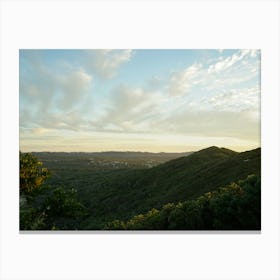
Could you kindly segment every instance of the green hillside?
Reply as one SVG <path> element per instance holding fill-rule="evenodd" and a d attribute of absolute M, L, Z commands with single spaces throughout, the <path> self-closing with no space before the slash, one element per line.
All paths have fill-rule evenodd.
<path fill-rule="evenodd" d="M 35 155 L 20 153 L 20 228 L 25 230 L 36 229 L 58 229 L 65 230 L 74 229 L 87 230 L 110 229 L 245 229 L 260 229 L 260 196 L 261 152 L 260 148 L 245 152 L 239 153 L 223 148 L 211 147 L 162 163 L 150 168 L 119 167 L 113 166 L 109 168 L 107 162 L 115 163 L 116 159 L 106 161 L 104 168 L 92 166 L 92 161 L 88 159 L 88 155 L 80 154 L 56 154 L 53 159 L 51 153 L 39 154 L 47 159 L 47 167 Z M 159 159 L 164 160 L 161 154 Z M 155 156 L 148 154 L 150 158 Z"/>
<path fill-rule="evenodd" d="M 84 224 L 85 228 L 98 228 L 106 222 L 116 219 L 128 219 L 140 213 L 143 213 L 153 208 L 159 208 L 170 202 L 175 203 L 197 198 L 205 193 L 239 180 L 244 179 L 251 174 L 260 175 L 261 163 L 261 148 L 246 152 L 239 153 L 223 148 L 211 147 L 194 153 L 189 156 L 176 159 L 146 170 L 138 170 L 133 173 L 126 173 L 125 176 L 114 177 L 113 181 L 109 182 L 101 188 L 87 191 L 87 201 L 85 202 L 89 209 L 89 216 Z"/>
<path fill-rule="evenodd" d="M 109 230 L 261 230 L 261 180 L 259 176 L 251 175 L 244 180 L 219 188 L 214 191 L 206 193 L 195 200 L 189 200 L 175 204 L 171 203 L 166 204 L 158 210 L 154 208 L 143 214 L 139 214 L 127 221 L 115 220 L 106 224 L 104 229 Z"/>

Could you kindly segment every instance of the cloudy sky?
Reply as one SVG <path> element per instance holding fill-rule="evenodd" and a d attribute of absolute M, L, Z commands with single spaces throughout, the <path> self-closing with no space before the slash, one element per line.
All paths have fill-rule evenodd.
<path fill-rule="evenodd" d="M 201 149 L 212 145 L 230 148 L 237 151 L 243 151 L 260 146 L 260 51 L 243 49 L 241 50 L 20 50 L 19 55 L 20 136 L 20 149 L 25 152 L 30 151 L 139 151 L 162 152 L 181 152 Z"/>

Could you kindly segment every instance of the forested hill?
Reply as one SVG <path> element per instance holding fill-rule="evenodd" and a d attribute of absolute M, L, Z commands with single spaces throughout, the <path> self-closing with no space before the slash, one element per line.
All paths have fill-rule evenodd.
<path fill-rule="evenodd" d="M 120 176 L 117 180 L 113 180 L 101 188 L 95 189 L 88 193 L 88 199 L 87 204 L 93 217 L 94 216 L 99 218 L 90 218 L 87 222 L 90 228 L 96 224 L 115 219 L 128 219 L 135 215 L 149 210 L 152 208 L 160 208 L 166 203 L 183 201 L 194 199 L 207 192 L 211 191 L 228 184 L 245 178 L 251 174 L 260 175 L 261 165 L 261 150 L 260 148 L 245 152 L 239 153 L 223 148 L 212 147 L 196 152 L 186 157 L 178 158 L 152 168 L 126 174 L 125 176 Z"/>
<path fill-rule="evenodd" d="M 239 153 L 223 148 L 212 147 L 167 161 L 165 154 L 156 159 L 146 154 L 141 162 L 138 153 L 136 160 L 132 155 L 129 162 L 127 155 L 123 154 L 126 158 L 122 160 L 116 154 L 114 159 L 111 154 L 108 159 L 92 157 L 85 154 L 60 153 L 20 154 L 20 228 L 25 230 L 36 229 L 79 229 L 84 230 L 107 229 L 246 229 L 260 229 L 260 214 L 261 152 L 260 148 L 245 152 Z"/>

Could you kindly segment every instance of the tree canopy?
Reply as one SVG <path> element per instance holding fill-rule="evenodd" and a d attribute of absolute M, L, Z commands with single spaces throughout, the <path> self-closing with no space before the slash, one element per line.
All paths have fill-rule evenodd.
<path fill-rule="evenodd" d="M 152 209 L 146 213 L 137 215 L 127 221 L 115 220 L 106 224 L 104 229 L 133 230 L 241 230 L 245 229 L 250 230 L 259 230 L 261 226 L 261 201 L 260 176 L 252 175 L 243 180 L 220 188 L 214 191 L 206 193 L 195 200 L 189 200 L 175 204 L 171 203 L 164 205 L 160 210 Z"/>
<path fill-rule="evenodd" d="M 30 193 L 35 189 L 40 187 L 45 181 L 49 176 L 50 174 L 49 170 L 47 168 L 43 167 L 43 163 L 38 160 L 35 156 L 30 153 L 24 153 L 20 152 L 20 191 L 24 193 Z"/>
<path fill-rule="evenodd" d="M 58 187 L 54 187 L 43 184 L 50 175 L 50 173 L 36 157 L 30 153 L 20 153 L 20 229 L 25 230 L 35 230 L 39 229 L 43 230 L 60 229 L 77 229 L 80 221 L 80 218 L 86 214 L 86 210 L 83 204 L 78 201 L 75 188 L 67 190 L 62 186 Z"/>

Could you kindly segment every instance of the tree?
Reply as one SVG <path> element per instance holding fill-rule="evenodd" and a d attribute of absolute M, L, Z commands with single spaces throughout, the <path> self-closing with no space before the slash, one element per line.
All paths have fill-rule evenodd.
<path fill-rule="evenodd" d="M 57 188 L 49 190 L 45 195 L 44 201 L 41 205 L 41 212 L 45 212 L 45 228 L 50 229 L 54 227 L 57 229 L 77 229 L 80 222 L 80 218 L 81 218 L 86 214 L 86 210 L 83 204 L 78 201 L 77 196 L 77 191 L 73 188 L 70 190 L 66 190 L 62 187 L 57 187 Z"/>
<path fill-rule="evenodd" d="M 86 215 L 86 210 L 83 204 L 78 201 L 76 191 L 75 189 L 67 190 L 62 187 L 58 187 L 54 188 L 43 184 L 50 175 L 50 173 L 36 157 L 29 153 L 20 153 L 20 229 L 25 230 L 36 230 L 41 229 L 45 230 L 56 229 L 78 229 L 82 217 Z"/>
<path fill-rule="evenodd" d="M 42 162 L 39 161 L 35 156 L 30 153 L 21 153 L 20 151 L 20 192 L 22 193 L 29 194 L 35 189 L 40 187 L 50 175 L 50 173 L 48 169 L 42 166 Z"/>
<path fill-rule="evenodd" d="M 160 230 L 164 230 L 168 229 L 175 230 L 257 230 L 261 229 L 261 176 L 251 175 L 244 180 L 217 189 L 211 192 L 206 193 L 194 200 L 189 200 L 175 204 L 171 203 L 165 205 L 159 210 L 153 209 L 146 213 L 135 216 L 127 222 L 118 220 L 113 223 L 108 223 L 105 229 L 121 229 Z"/>

